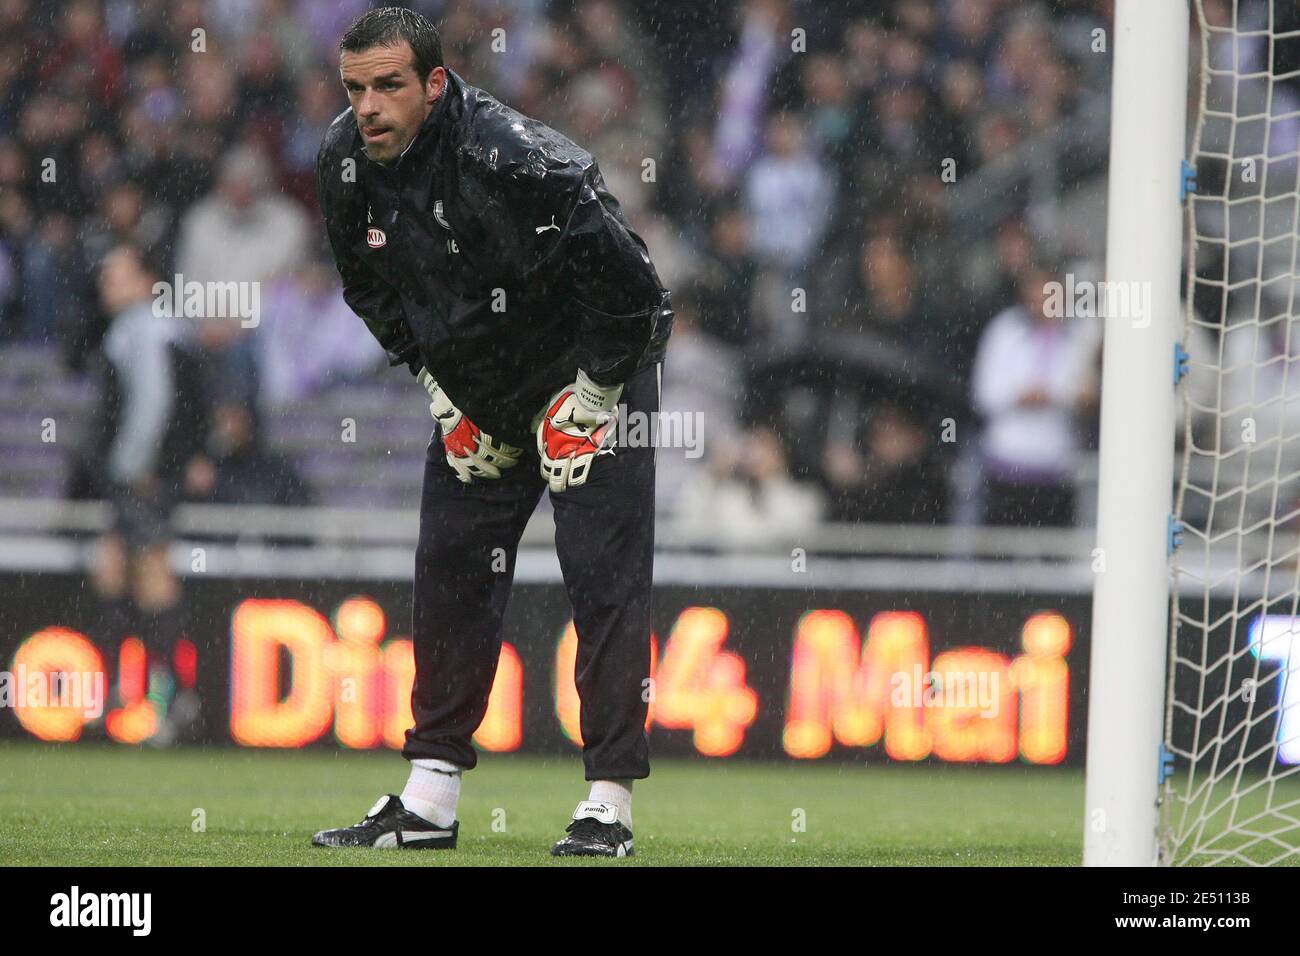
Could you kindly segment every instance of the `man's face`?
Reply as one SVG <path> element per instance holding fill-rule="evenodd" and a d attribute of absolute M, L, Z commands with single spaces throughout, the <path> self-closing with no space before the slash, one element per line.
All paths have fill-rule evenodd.
<path fill-rule="evenodd" d="M 394 46 L 376 46 L 357 52 L 344 52 L 340 58 L 340 73 L 368 156 L 379 163 L 389 163 L 396 159 L 412 141 L 442 91 L 445 81 L 445 72 L 441 66 L 430 71 L 427 83 L 421 83 L 414 66 L 414 55 L 409 43 L 403 41 Z"/>

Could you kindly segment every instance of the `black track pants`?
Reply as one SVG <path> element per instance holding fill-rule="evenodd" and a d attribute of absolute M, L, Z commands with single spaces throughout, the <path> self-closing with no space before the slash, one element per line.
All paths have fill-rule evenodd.
<path fill-rule="evenodd" d="M 416 674 L 412 700 L 415 725 L 407 734 L 403 755 L 408 759 L 438 758 L 472 769 L 478 760 L 470 739 L 485 715 L 502 639 L 501 626 L 512 583 L 518 542 L 546 484 L 540 473 L 535 444 L 499 479 L 462 484 L 445 460 L 439 431 L 435 426 L 426 460 L 414 581 L 413 636 Z M 581 702 L 580 723 L 586 780 L 649 776 L 644 680 L 649 676 L 654 515 L 655 452 L 648 442 L 596 457 L 586 484 L 553 496 L 557 552 L 578 635 L 575 681 Z M 659 411 L 659 365 L 642 369 L 627 382 L 621 401 L 628 416 Z"/>

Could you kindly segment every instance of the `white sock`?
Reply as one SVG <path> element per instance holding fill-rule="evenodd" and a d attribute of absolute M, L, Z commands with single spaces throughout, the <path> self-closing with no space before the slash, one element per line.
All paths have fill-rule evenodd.
<path fill-rule="evenodd" d="M 455 820 L 460 793 L 463 768 L 447 761 L 435 759 L 418 759 L 411 761 L 411 772 L 400 798 L 405 808 L 439 827 L 450 827 Z"/>
<path fill-rule="evenodd" d="M 630 830 L 632 826 L 632 779 L 602 780 L 593 781 L 588 799 L 592 801 L 615 804 L 618 809 L 618 820 Z"/>

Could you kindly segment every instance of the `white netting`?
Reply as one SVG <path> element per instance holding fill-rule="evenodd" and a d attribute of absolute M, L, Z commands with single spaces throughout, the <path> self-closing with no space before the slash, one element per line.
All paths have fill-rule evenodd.
<path fill-rule="evenodd" d="M 1300 368 L 1297 257 L 1300 241 L 1300 9 L 1297 0 L 1195 0 L 1199 31 L 1199 93 L 1191 158 L 1199 182 L 1188 200 L 1189 246 L 1187 312 L 1183 344 L 1190 355 L 1184 386 L 1183 456 L 1175 510 L 1184 540 L 1173 556 L 1174 583 L 1166 735 L 1175 770 L 1162 786 L 1161 860 L 1177 865 L 1300 863 L 1300 684 L 1290 679 L 1300 660 Z"/>

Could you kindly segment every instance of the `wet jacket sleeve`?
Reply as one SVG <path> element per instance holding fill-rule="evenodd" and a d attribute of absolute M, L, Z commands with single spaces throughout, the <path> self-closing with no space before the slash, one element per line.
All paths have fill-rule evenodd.
<path fill-rule="evenodd" d="M 533 208 L 538 223 L 521 223 L 525 246 L 523 281 L 541 277 L 568 291 L 579 320 L 579 363 L 595 383 L 609 386 L 623 383 L 636 371 L 656 328 L 665 294 L 644 243 L 624 218 L 619 203 L 607 190 L 598 167 L 594 162 L 584 169 L 574 165 L 550 174 L 551 183 L 541 190 L 543 204 L 523 203 L 520 208 Z M 552 223 L 561 229 L 546 228 Z"/>
<path fill-rule="evenodd" d="M 406 365 L 414 376 L 424 364 L 408 324 L 399 296 L 395 290 L 376 275 L 350 249 L 347 232 L 344 197 L 340 195 L 341 190 L 356 187 L 342 182 L 337 160 L 323 146 L 317 158 L 316 185 L 318 200 L 324 216 L 328 238 L 334 261 L 342 281 L 345 302 L 365 323 L 371 333 L 385 350 L 390 366 Z M 354 228 L 364 228 L 364 223 L 358 223 Z"/>

